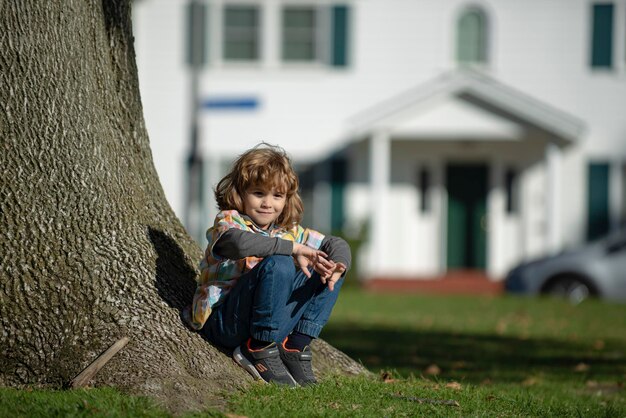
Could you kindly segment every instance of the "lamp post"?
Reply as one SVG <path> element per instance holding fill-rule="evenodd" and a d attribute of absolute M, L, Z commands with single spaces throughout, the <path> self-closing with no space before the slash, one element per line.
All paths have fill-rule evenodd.
<path fill-rule="evenodd" d="M 188 154 L 186 161 L 186 192 L 184 206 L 184 222 L 189 234 L 199 242 L 202 240 L 202 223 L 203 203 L 203 156 L 201 150 L 201 135 L 199 123 L 200 102 L 199 79 L 200 73 L 206 62 L 206 4 L 197 0 L 190 0 L 187 5 L 187 37 L 186 42 L 187 56 L 190 78 L 190 107 L 189 130 L 190 140 Z"/>

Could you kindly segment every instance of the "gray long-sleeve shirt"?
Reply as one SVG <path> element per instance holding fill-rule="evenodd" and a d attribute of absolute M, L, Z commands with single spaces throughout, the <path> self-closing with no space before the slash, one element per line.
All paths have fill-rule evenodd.
<path fill-rule="evenodd" d="M 213 252 L 217 255 L 230 259 L 239 259 L 250 256 L 259 257 L 266 257 L 272 255 L 291 255 L 293 250 L 293 242 L 276 237 L 269 237 L 237 229 L 229 229 L 216 241 L 213 247 Z M 322 242 L 320 250 L 327 254 L 329 259 L 335 262 L 344 264 L 348 270 L 351 264 L 351 254 L 350 249 L 346 241 L 341 238 L 333 236 L 326 236 Z"/>

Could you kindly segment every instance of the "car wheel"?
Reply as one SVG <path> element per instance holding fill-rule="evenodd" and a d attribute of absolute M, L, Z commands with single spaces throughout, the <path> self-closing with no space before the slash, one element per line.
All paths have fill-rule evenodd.
<path fill-rule="evenodd" d="M 557 279 L 553 282 L 547 290 L 547 293 L 553 296 L 568 299 L 572 304 L 577 304 L 589 298 L 593 294 L 588 284 L 578 278 L 565 276 Z"/>

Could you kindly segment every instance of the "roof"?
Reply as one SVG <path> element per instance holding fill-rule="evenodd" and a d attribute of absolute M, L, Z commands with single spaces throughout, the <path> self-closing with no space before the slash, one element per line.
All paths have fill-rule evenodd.
<path fill-rule="evenodd" d="M 387 129 L 393 132 L 407 132 L 405 126 L 412 126 L 424 133 L 434 127 L 425 122 L 433 108 L 441 107 L 444 102 L 449 109 L 445 111 L 454 114 L 454 118 L 430 117 L 450 133 L 458 132 L 460 127 L 471 137 L 471 130 L 477 127 L 484 132 L 508 136 L 514 135 L 519 136 L 519 129 L 534 128 L 547 133 L 553 138 L 570 142 L 580 138 L 585 128 L 584 123 L 578 118 L 502 83 L 485 74 L 471 70 L 456 70 L 444 74 L 429 82 L 411 89 L 381 102 L 350 118 L 355 136 L 367 135 L 379 129 Z M 458 119 L 474 120 L 472 126 L 453 126 L 459 124 Z"/>

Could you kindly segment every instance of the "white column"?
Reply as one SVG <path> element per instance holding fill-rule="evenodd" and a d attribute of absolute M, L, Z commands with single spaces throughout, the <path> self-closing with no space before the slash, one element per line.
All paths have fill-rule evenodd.
<path fill-rule="evenodd" d="M 502 162 L 499 160 L 492 160 L 490 166 L 490 174 L 487 201 L 487 229 L 486 233 L 487 237 L 487 264 L 486 269 L 489 275 L 493 277 L 503 275 L 505 247 L 510 244 L 506 243 L 504 237 L 504 221 L 506 209 L 505 206 L 505 194 L 503 185 L 504 169 Z"/>
<path fill-rule="evenodd" d="M 389 218 L 389 194 L 390 172 L 391 143 L 388 131 L 380 131 L 374 133 L 370 139 L 370 247 L 370 258 L 369 263 L 370 271 L 370 275 L 377 275 L 383 272 L 384 261 L 388 259 L 385 244 L 387 235 L 389 232 L 387 223 Z"/>
<path fill-rule="evenodd" d="M 547 248 L 548 252 L 556 252 L 560 250 L 561 246 L 561 227 L 560 218 L 561 210 L 560 206 L 561 198 L 561 160 L 562 158 L 561 151 L 557 145 L 553 143 L 549 143 L 546 148 L 546 152 L 545 156 L 546 162 L 546 189 L 545 200 L 546 204 L 547 238 Z"/>

